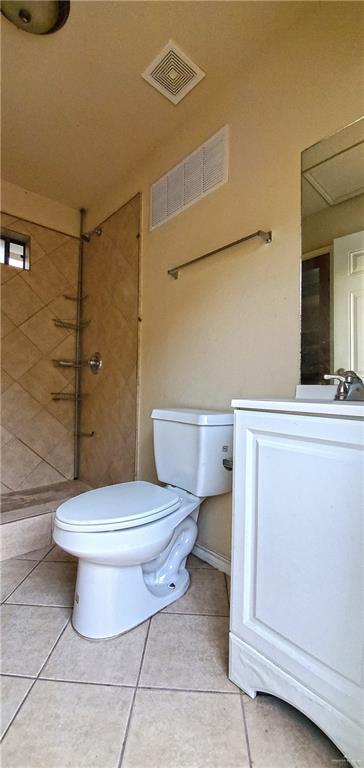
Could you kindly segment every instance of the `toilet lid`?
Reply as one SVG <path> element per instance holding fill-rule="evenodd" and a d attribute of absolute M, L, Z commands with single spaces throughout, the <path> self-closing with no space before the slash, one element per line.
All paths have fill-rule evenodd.
<path fill-rule="evenodd" d="M 179 507 L 182 501 L 176 492 L 145 481 L 135 481 L 116 484 L 88 491 L 70 499 L 60 505 L 56 512 L 56 520 L 59 527 L 70 530 L 77 528 L 86 531 L 97 531 L 116 530 L 144 524 L 168 515 Z"/>

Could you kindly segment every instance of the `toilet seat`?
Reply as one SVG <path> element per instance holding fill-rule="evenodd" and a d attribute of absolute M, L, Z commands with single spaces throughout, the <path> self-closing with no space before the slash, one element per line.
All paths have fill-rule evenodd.
<path fill-rule="evenodd" d="M 167 516 L 180 507 L 183 499 L 175 491 L 144 481 L 132 481 L 134 482 L 121 483 L 91 490 L 64 502 L 56 511 L 56 525 L 65 530 L 83 532 L 95 532 L 112 531 L 130 528 L 143 525 Z"/>

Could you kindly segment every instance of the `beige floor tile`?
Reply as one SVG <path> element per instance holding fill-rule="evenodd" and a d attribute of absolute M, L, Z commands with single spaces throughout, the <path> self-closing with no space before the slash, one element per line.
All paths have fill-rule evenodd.
<path fill-rule="evenodd" d="M 1 574 L 1 601 L 5 600 L 10 594 L 31 570 L 34 566 L 34 562 L 26 562 L 22 560 L 14 559 L 16 560 L 8 560 L 1 563 L 0 576 Z"/>
<path fill-rule="evenodd" d="M 43 680 L 36 682 L 16 719 L 4 739 L 2 755 L 3 764 L 12 768 L 83 768 L 117 768 L 132 697 L 132 689 L 56 682 Z"/>
<path fill-rule="evenodd" d="M 224 574 L 213 569 L 192 569 L 190 573 L 191 581 L 189 589 L 185 595 L 168 606 L 164 611 L 170 613 L 179 613 L 228 616 L 229 610 Z"/>
<path fill-rule="evenodd" d="M 252 700 L 244 696 L 244 706 L 252 760 L 255 768 L 331 768 L 335 765 L 344 767 L 345 763 L 342 755 L 331 742 L 316 726 L 297 710 L 275 697 L 258 694 L 257 698 Z"/>
<path fill-rule="evenodd" d="M 171 615 L 162 613 L 152 619 L 140 681 L 140 685 L 144 686 L 189 689 L 187 690 L 239 691 L 227 678 L 228 660 L 228 619 L 222 617 L 188 616 Z"/>
<path fill-rule="evenodd" d="M 245 768 L 249 765 L 244 731 L 240 697 L 223 694 L 188 692 L 138 690 L 135 703 L 122 766 L 128 768 Z"/>
<path fill-rule="evenodd" d="M 42 561 L 34 570 L 29 577 L 12 595 L 8 602 L 15 603 L 21 603 L 29 605 L 40 605 L 72 607 L 73 603 L 76 574 L 76 566 L 72 563 L 55 563 Z"/>
<path fill-rule="evenodd" d="M 72 562 L 77 563 L 77 558 L 70 554 L 66 552 L 62 549 L 56 545 L 54 545 L 47 555 L 44 561 L 61 562 Z"/>
<path fill-rule="evenodd" d="M 33 560 L 38 561 L 42 559 L 51 550 L 52 546 L 53 545 L 49 545 L 23 554 L 19 555 L 18 554 L 18 559 L 25 560 Z"/>
<path fill-rule="evenodd" d="M 195 555 L 191 554 L 187 559 L 187 563 L 186 565 L 188 569 L 201 568 L 206 569 L 210 569 L 213 567 L 207 563 L 203 561 Z"/>
<path fill-rule="evenodd" d="M 66 609 L 50 608 L 31 606 L 15 606 L 6 604 L 1 609 L 2 650 L 2 673 L 35 676 L 37 675 L 70 616 L 70 611 Z"/>
<path fill-rule="evenodd" d="M 2 701 L 0 712 L 1 723 L 0 730 L 1 728 L 0 738 L 11 721 L 34 680 L 27 678 L 3 676 L 0 679 L 1 703 Z"/>
<path fill-rule="evenodd" d="M 88 682 L 121 685 L 135 685 L 139 670 L 144 646 L 148 623 L 144 624 L 117 638 L 101 641 L 91 641 L 80 637 L 74 630 L 71 625 L 68 626 L 42 672 L 42 677 L 77 682 Z"/>

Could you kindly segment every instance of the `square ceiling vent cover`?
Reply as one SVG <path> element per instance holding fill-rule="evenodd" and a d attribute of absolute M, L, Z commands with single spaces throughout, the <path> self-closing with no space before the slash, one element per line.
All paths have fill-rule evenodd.
<path fill-rule="evenodd" d="M 143 73 L 142 77 L 168 99 L 175 104 L 179 103 L 205 76 L 205 74 L 171 39 L 160 53 L 156 57 Z"/>

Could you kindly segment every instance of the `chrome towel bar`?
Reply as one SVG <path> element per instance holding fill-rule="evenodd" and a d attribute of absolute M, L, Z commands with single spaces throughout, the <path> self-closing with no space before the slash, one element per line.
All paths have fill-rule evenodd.
<path fill-rule="evenodd" d="M 181 264 L 168 270 L 168 274 L 172 276 L 174 279 L 178 279 L 180 270 L 190 265 L 234 246 L 254 238 L 259 237 L 263 239 L 266 244 L 272 242 L 272 231 L 257 230 L 253 233 L 215 249 L 196 258 Z"/>

